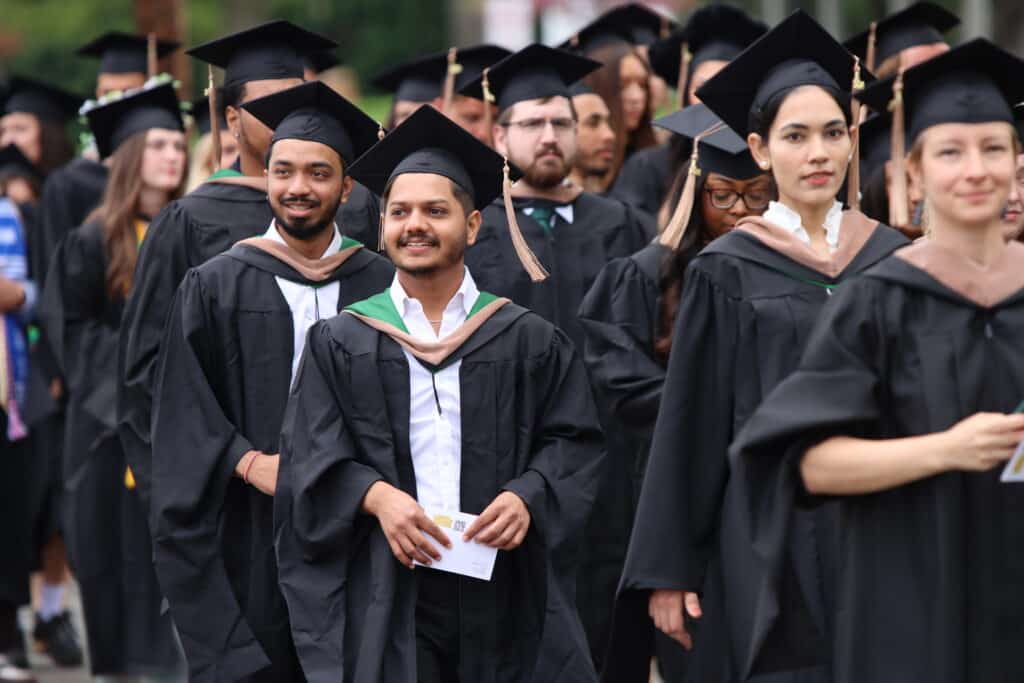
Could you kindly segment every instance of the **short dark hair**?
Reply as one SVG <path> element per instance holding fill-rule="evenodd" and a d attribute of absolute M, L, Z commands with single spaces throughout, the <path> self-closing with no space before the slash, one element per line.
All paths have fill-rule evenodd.
<path fill-rule="evenodd" d="M 237 108 L 244 100 L 246 92 L 246 82 L 225 85 L 218 89 L 217 93 L 221 99 L 220 106 L 222 108 L 230 106 Z"/>
<path fill-rule="evenodd" d="M 797 85 L 784 89 L 772 96 L 760 110 L 751 110 L 748 120 L 748 130 L 757 134 L 766 140 L 773 124 L 783 103 L 790 94 L 801 86 Z M 852 118 L 850 96 L 834 88 L 822 86 L 817 86 L 834 100 L 842 112 L 848 128 L 852 123 Z"/>
<path fill-rule="evenodd" d="M 449 179 L 451 185 L 453 196 L 462 208 L 465 216 L 468 217 L 475 209 L 475 204 L 473 198 L 469 192 L 453 180 Z M 397 176 L 388 182 L 381 196 L 381 202 L 382 212 L 386 207 L 393 184 Z"/>

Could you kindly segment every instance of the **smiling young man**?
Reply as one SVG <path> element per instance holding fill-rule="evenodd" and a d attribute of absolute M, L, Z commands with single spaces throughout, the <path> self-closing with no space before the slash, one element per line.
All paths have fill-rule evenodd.
<path fill-rule="evenodd" d="M 122 381 L 118 398 L 118 430 L 144 503 L 148 505 L 150 483 L 152 390 L 164 326 L 176 290 L 188 269 L 199 265 L 243 239 L 258 235 L 273 218 L 268 201 L 264 165 L 272 131 L 242 108 L 245 103 L 302 84 L 303 54 L 337 46 L 334 42 L 285 21 L 273 21 L 191 48 L 190 55 L 225 69 L 223 89 L 228 126 L 239 142 L 239 159 L 234 168 L 222 170 L 186 196 L 167 205 L 152 221 L 139 255 L 135 287 L 126 304 L 119 349 L 119 365 Z M 377 236 L 377 201 L 361 186 L 344 198 L 338 220 L 345 235 L 365 240 L 367 235 Z"/>
<path fill-rule="evenodd" d="M 273 217 L 262 236 L 245 240 L 187 274 L 177 293 L 162 343 L 162 359 L 154 391 L 152 517 L 156 570 L 181 636 L 192 680 L 303 681 L 291 642 L 287 612 L 278 585 L 273 543 L 273 497 L 277 485 L 278 439 L 289 389 L 309 326 L 388 284 L 394 271 L 387 261 L 342 235 L 334 219 L 339 203 L 352 188 L 346 166 L 376 140 L 378 125 L 321 82 L 312 82 L 246 104 L 247 113 L 273 129 L 267 164 L 267 189 Z"/>
<path fill-rule="evenodd" d="M 353 166 L 353 175 L 382 195 L 384 241 L 397 272 L 390 288 L 311 328 L 292 394 L 282 436 L 281 477 L 290 488 L 275 500 L 275 519 L 289 521 L 277 532 L 282 588 L 288 603 L 297 650 L 309 681 L 470 682 L 589 681 L 595 678 L 574 604 L 576 558 L 602 463 L 600 432 L 584 369 L 567 336 L 540 317 L 506 300 L 479 290 L 464 262 L 465 249 L 475 241 L 481 222 L 480 209 L 501 193 L 503 159 L 438 112 L 425 106 Z M 471 556 L 460 568 L 451 566 L 465 552 Z M 560 629 L 546 629 L 553 614 Z"/>

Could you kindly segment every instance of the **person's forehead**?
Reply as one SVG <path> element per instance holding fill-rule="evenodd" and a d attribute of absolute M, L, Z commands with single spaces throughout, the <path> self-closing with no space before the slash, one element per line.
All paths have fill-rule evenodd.
<path fill-rule="evenodd" d="M 454 195 L 452 191 L 452 181 L 445 176 L 432 173 L 402 173 L 396 177 L 392 183 L 388 198 L 389 202 L 421 202 L 439 199 L 452 199 Z"/>
<path fill-rule="evenodd" d="M 327 163 L 334 167 L 340 167 L 340 158 L 335 150 L 324 144 L 319 142 L 289 138 L 276 141 L 271 149 L 271 163 L 279 161 L 286 161 L 297 166 L 311 165 L 318 163 Z"/>
<path fill-rule="evenodd" d="M 580 117 L 584 118 L 589 115 L 594 113 L 609 114 L 609 109 L 601 96 L 594 93 L 587 93 L 574 96 L 573 103 Z"/>
<path fill-rule="evenodd" d="M 571 111 L 568 98 L 557 96 L 551 98 L 546 101 L 542 100 L 529 100 L 516 103 L 515 108 L 515 114 L 519 117 L 524 118 L 537 116 L 570 114 Z"/>

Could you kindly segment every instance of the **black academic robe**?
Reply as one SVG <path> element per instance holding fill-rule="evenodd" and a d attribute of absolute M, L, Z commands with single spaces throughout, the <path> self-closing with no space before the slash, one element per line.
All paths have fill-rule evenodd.
<path fill-rule="evenodd" d="M 734 542 L 731 530 L 719 523 L 729 472 L 726 456 L 731 440 L 772 388 L 795 368 L 808 335 L 832 288 L 861 272 L 907 241 L 888 227 L 877 226 L 844 268 L 833 277 L 795 261 L 746 230 L 737 229 L 713 241 L 687 268 L 658 419 L 620 588 L 606 681 L 632 681 L 646 666 L 646 653 L 650 652 L 649 634 L 629 626 L 646 613 L 651 590 L 662 588 L 700 592 L 704 617 L 696 624 L 695 649 L 687 664 L 690 681 L 741 681 L 732 661 L 726 603 L 731 601 L 730 588 L 724 586 L 719 551 Z M 786 576 L 813 587 L 806 605 L 796 596 L 782 608 L 788 619 L 757 671 L 793 670 L 783 681 L 827 681 L 827 662 L 787 660 L 792 639 L 820 642 L 832 614 L 822 593 L 831 585 L 834 557 L 824 541 L 834 536 L 826 516 L 810 514 L 797 521 L 792 550 L 797 568 Z M 731 567 L 742 576 L 748 567 Z"/>
<path fill-rule="evenodd" d="M 652 217 L 656 217 L 673 181 L 674 170 L 671 166 L 671 143 L 666 143 L 637 151 L 626 160 L 609 192 L 609 197 L 619 200 Z"/>
<path fill-rule="evenodd" d="M 156 568 L 188 660 L 191 680 L 197 683 L 241 680 L 282 682 L 302 680 L 291 641 L 286 607 L 279 589 L 273 543 L 273 499 L 233 475 L 238 461 L 249 449 L 276 454 L 291 374 L 294 341 L 292 315 L 274 277 L 316 286 L 283 262 L 252 246 L 239 245 L 188 272 L 175 298 L 161 346 L 161 361 L 154 394 L 152 495 L 151 514 Z M 339 282 L 339 307 L 360 300 L 390 284 L 394 269 L 388 261 L 363 248 L 351 256 L 327 280 Z"/>
<path fill-rule="evenodd" d="M 51 346 L 65 380 L 68 399 L 64 457 L 64 535 L 69 562 L 79 585 L 88 637 L 89 659 L 93 675 L 172 672 L 178 663 L 170 619 L 160 611 L 161 595 L 151 561 L 150 538 L 143 508 L 137 494 L 126 486 L 126 461 L 116 434 L 115 410 L 117 336 L 124 300 L 109 297 L 106 290 L 107 257 L 102 224 L 90 223 L 68 233 L 52 256 L 43 313 L 51 334 Z"/>
<path fill-rule="evenodd" d="M 118 431 L 136 478 L 144 504 L 148 506 L 151 477 L 150 425 L 152 410 L 152 386 L 164 326 L 176 290 L 188 270 L 227 250 L 238 241 L 265 233 L 273 218 L 264 189 L 259 189 L 260 179 L 251 179 L 251 184 L 240 184 L 237 178 L 227 178 L 222 181 L 207 181 L 184 197 L 169 204 L 154 218 L 139 255 L 136 282 L 125 311 L 119 349 L 119 369 L 122 381 L 118 394 Z M 343 234 L 373 235 L 367 248 L 376 249 L 379 220 L 376 196 L 361 186 L 357 186 L 348 202 L 339 209 L 338 225 Z"/>
<path fill-rule="evenodd" d="M 809 495 L 803 487 L 798 464 L 809 446 L 836 435 L 875 439 L 903 438 L 942 431 L 976 412 L 1012 412 L 1024 396 L 1024 363 L 1019 346 L 1024 332 L 1024 279 L 1018 276 L 1015 293 L 982 306 L 896 255 L 883 261 L 840 291 L 815 327 L 798 369 L 776 388 L 738 436 L 730 455 L 742 499 L 728 509 L 748 542 L 745 553 L 737 546 L 734 556 L 759 566 L 762 580 L 745 585 L 739 597 L 764 606 L 758 614 L 746 614 L 751 635 L 740 654 L 744 665 L 756 656 L 773 621 L 779 590 L 777 576 L 793 511 L 828 499 Z M 875 494 L 837 497 L 841 532 L 836 620 L 831 649 L 836 683 L 875 681 L 928 681 L 932 683 L 986 683 L 1024 680 L 1024 498 L 1019 483 L 999 483 L 1002 465 L 987 472 L 952 471 Z M 1018 269 L 1024 248 L 1014 253 Z"/>
<path fill-rule="evenodd" d="M 575 606 L 575 580 L 584 523 L 595 498 L 603 458 L 601 434 L 583 366 L 566 336 L 541 318 L 511 303 L 498 310 L 437 368 L 461 359 L 462 423 L 461 508 L 477 515 L 504 489 L 524 499 L 533 520 L 522 547 L 499 553 L 491 582 L 467 580 L 460 598 L 460 680 L 486 683 L 596 680 Z M 395 340 L 351 315 L 344 314 L 312 327 L 285 420 L 281 467 L 290 483 L 291 499 L 275 498 L 276 509 L 292 520 L 290 528 L 278 532 L 282 588 L 288 600 L 296 645 L 309 681 L 413 683 L 416 679 L 415 611 L 417 573 L 398 564 L 376 520 L 360 512 L 362 499 L 370 484 L 381 479 L 416 497 L 409 439 L 409 364 Z"/>

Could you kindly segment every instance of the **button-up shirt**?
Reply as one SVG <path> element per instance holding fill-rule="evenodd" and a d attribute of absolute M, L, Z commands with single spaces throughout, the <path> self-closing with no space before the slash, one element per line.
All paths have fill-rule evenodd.
<path fill-rule="evenodd" d="M 772 201 L 762 217 L 765 221 L 783 228 L 792 233 L 803 242 L 807 244 L 811 242 L 809 234 L 802 224 L 800 215 L 780 202 Z M 826 241 L 830 251 L 834 252 L 838 247 L 841 221 L 842 217 L 842 203 L 835 201 L 825 217 L 824 226 Z"/>
<path fill-rule="evenodd" d="M 403 349 L 408 363 L 410 375 L 410 417 L 409 436 L 411 456 L 415 475 L 418 501 L 424 509 L 460 512 L 461 458 L 461 416 L 460 359 L 434 374 L 407 351 Z M 396 276 L 389 290 L 392 300 L 410 335 L 419 340 L 432 342 L 442 340 L 465 322 L 480 293 L 470 273 L 466 269 L 462 285 L 445 307 L 438 334 L 434 330 L 419 301 L 408 296 Z"/>
<path fill-rule="evenodd" d="M 291 312 L 293 324 L 293 351 L 291 369 L 291 379 L 293 383 L 308 330 L 318 319 L 333 317 L 337 312 L 340 284 L 336 281 L 319 286 L 311 286 L 275 276 L 275 280 Z M 343 241 L 335 224 L 333 238 L 321 258 L 340 250 Z M 283 244 L 285 243 L 273 221 L 264 237 Z"/>

